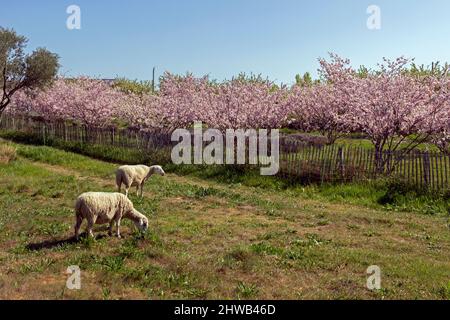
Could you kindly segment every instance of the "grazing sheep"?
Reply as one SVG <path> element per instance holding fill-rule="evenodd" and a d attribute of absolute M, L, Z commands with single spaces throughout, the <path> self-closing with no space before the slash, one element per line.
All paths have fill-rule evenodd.
<path fill-rule="evenodd" d="M 93 237 L 92 229 L 94 224 L 102 224 L 109 223 L 109 235 L 112 235 L 114 222 L 117 225 L 116 234 L 120 239 L 120 224 L 122 218 L 127 218 L 133 221 L 138 229 L 141 231 L 146 231 L 148 227 L 148 218 L 135 209 L 132 202 L 124 195 L 120 193 L 92 192 L 87 192 L 82 194 L 77 198 L 75 206 L 76 221 L 75 228 L 75 238 L 78 239 L 81 224 L 85 218 L 87 221 L 87 235 Z"/>
<path fill-rule="evenodd" d="M 121 192 L 121 188 L 122 182 L 125 186 L 125 193 L 128 198 L 128 191 L 131 186 L 136 186 L 136 193 L 139 197 L 139 188 L 141 198 L 143 194 L 143 186 L 146 181 L 150 176 L 154 174 L 158 174 L 164 176 L 165 173 L 161 166 L 157 165 L 151 166 L 149 167 L 145 165 L 125 165 L 118 168 L 116 172 L 116 184 L 118 188 L 118 192 Z"/>

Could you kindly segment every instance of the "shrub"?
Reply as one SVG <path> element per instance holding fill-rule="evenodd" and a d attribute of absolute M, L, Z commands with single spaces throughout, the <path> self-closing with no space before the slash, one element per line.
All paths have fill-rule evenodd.
<path fill-rule="evenodd" d="M 423 213 L 424 214 L 446 214 L 450 210 L 449 192 L 440 192 L 415 185 L 399 178 L 389 178 L 384 182 L 386 190 L 384 194 L 378 199 L 378 203 L 388 208 L 398 210 L 409 210 Z M 380 185 L 383 181 L 379 181 Z"/>
<path fill-rule="evenodd" d="M 281 135 L 280 140 L 280 147 L 281 151 L 288 153 L 294 152 L 293 153 L 297 152 L 303 148 L 308 147 L 322 147 L 327 144 L 327 140 L 325 137 L 321 136 L 314 135 L 302 133 L 295 133 L 293 134 L 285 134 Z"/>
<path fill-rule="evenodd" d="M 397 203 L 402 198 L 414 197 L 426 194 L 426 190 L 421 189 L 415 185 L 408 182 L 400 178 L 396 179 L 392 178 L 387 180 L 387 184 L 386 193 L 379 199 L 379 203 L 383 205 Z"/>
<path fill-rule="evenodd" d="M 30 132 L 25 132 L 10 130 L 2 130 L 0 133 L 2 138 L 16 142 L 20 143 L 36 145 L 40 145 L 44 144 L 43 138 L 39 136 Z"/>
<path fill-rule="evenodd" d="M 7 164 L 15 160 L 17 156 L 16 152 L 16 148 L 13 147 L 13 146 L 6 144 L 0 144 L 0 164 Z"/>
<path fill-rule="evenodd" d="M 114 80 L 113 87 L 118 89 L 123 92 L 128 94 L 131 93 L 141 95 L 148 94 L 152 94 L 153 92 L 153 88 L 152 81 L 144 81 L 132 80 L 124 78 L 119 78 Z"/>

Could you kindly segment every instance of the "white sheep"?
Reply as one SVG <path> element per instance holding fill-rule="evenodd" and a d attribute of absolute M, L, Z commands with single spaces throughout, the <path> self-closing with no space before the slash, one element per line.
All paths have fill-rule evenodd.
<path fill-rule="evenodd" d="M 146 181 L 151 175 L 156 174 L 163 176 L 165 175 L 165 173 L 161 166 L 157 165 L 152 166 L 140 165 L 125 165 L 119 167 L 116 172 L 116 184 L 118 188 L 118 192 L 121 192 L 121 188 L 122 182 L 125 186 L 125 193 L 128 198 L 128 191 L 131 186 L 136 186 L 136 193 L 139 197 L 139 188 L 141 198 L 143 194 L 143 186 Z"/>
<path fill-rule="evenodd" d="M 127 218 L 133 221 L 137 228 L 142 232 L 147 230 L 148 226 L 148 218 L 135 209 L 132 202 L 124 195 L 120 193 L 94 192 L 87 192 L 82 194 L 77 198 L 75 206 L 76 223 L 75 226 L 75 238 L 78 239 L 79 237 L 80 226 L 85 218 L 87 221 L 87 226 L 86 231 L 88 236 L 93 236 L 92 229 L 95 224 L 104 224 L 109 223 L 109 235 L 112 235 L 114 222 L 116 225 L 116 234 L 120 239 L 120 224 L 122 218 Z"/>

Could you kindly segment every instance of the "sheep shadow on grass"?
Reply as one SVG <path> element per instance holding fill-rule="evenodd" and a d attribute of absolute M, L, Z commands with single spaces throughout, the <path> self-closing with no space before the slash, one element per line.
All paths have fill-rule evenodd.
<path fill-rule="evenodd" d="M 82 239 L 86 238 L 86 233 L 84 232 L 80 234 L 80 239 L 78 240 L 73 236 L 70 237 L 65 239 L 59 239 L 45 240 L 41 242 L 31 243 L 30 243 L 26 245 L 26 249 L 32 251 L 37 251 L 45 249 L 50 249 L 67 245 L 75 244 L 83 242 L 82 241 Z M 108 236 L 104 234 L 98 234 L 96 235 L 95 236 L 95 240 L 99 240 Z"/>

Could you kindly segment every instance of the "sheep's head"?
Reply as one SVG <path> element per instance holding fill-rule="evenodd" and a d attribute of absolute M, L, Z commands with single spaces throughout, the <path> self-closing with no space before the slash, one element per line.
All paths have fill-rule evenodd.
<path fill-rule="evenodd" d="M 150 171 L 149 173 L 150 175 L 154 174 L 158 174 L 162 176 L 166 175 L 165 174 L 165 173 L 161 166 L 157 165 L 155 165 L 150 167 Z"/>
<path fill-rule="evenodd" d="M 143 215 L 136 211 L 135 212 L 136 219 L 133 220 L 135 225 L 139 231 L 144 232 L 146 232 L 148 228 L 148 221 L 147 217 Z"/>

